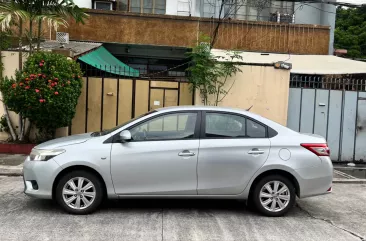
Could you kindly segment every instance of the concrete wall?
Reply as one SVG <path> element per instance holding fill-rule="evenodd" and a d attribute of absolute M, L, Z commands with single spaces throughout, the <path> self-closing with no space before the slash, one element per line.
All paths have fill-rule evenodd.
<path fill-rule="evenodd" d="M 231 90 L 219 105 L 220 106 L 232 107 L 246 109 L 252 106 L 251 111 L 286 126 L 287 118 L 288 99 L 289 87 L 290 71 L 275 69 L 271 66 L 253 66 L 245 65 L 239 68 L 243 71 L 228 79 L 224 88 L 227 90 L 232 86 Z M 196 92 L 195 105 L 201 105 L 201 99 L 197 90 Z M 213 96 L 212 95 L 209 100 L 213 104 Z"/>

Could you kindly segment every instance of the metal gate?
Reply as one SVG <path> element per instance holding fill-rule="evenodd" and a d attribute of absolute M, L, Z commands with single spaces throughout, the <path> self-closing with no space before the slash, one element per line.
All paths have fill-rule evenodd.
<path fill-rule="evenodd" d="M 159 80 L 123 79 L 115 78 L 93 77 L 84 77 L 82 92 L 79 98 L 75 116 L 72 121 L 71 125 L 69 129 L 69 135 L 97 131 L 112 128 L 146 112 L 153 109 L 170 106 L 185 105 L 192 105 L 194 96 L 190 90 L 189 83 L 183 82 Z"/>
<path fill-rule="evenodd" d="M 287 126 L 296 131 L 304 133 L 311 133 L 318 134 L 326 138 L 331 151 L 331 157 L 332 161 L 340 161 L 351 162 L 355 161 L 362 162 L 366 161 L 366 102 L 365 81 L 357 79 L 324 78 L 316 77 L 306 77 L 300 78 L 291 78 L 290 84 L 288 114 Z"/>

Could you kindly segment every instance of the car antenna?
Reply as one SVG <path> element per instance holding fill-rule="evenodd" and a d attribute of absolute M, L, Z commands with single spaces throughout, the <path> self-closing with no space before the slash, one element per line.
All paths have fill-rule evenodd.
<path fill-rule="evenodd" d="M 247 110 L 246 108 L 246 111 L 250 111 L 250 110 L 253 106 L 254 105 L 250 106 Z"/>

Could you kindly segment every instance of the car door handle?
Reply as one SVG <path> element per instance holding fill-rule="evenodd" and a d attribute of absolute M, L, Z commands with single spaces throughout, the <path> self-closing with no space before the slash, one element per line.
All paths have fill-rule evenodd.
<path fill-rule="evenodd" d="M 249 154 L 254 154 L 255 155 L 264 154 L 264 150 L 263 150 L 256 148 L 254 148 L 247 153 Z"/>
<path fill-rule="evenodd" d="M 177 156 L 181 156 L 185 157 L 189 156 L 193 156 L 196 154 L 193 152 L 191 152 L 187 150 L 185 150 L 183 151 L 177 154 L 179 155 Z"/>

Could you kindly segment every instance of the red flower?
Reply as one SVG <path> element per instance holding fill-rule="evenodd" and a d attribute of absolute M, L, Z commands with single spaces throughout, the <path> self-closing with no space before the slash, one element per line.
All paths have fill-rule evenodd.
<path fill-rule="evenodd" d="M 44 63 L 44 60 L 41 60 L 42 63 Z"/>
<path fill-rule="evenodd" d="M 46 75 L 41 76 L 44 78 L 46 78 Z"/>
<path fill-rule="evenodd" d="M 48 83 L 51 83 L 52 81 L 53 80 L 48 80 Z"/>
<path fill-rule="evenodd" d="M 67 81 L 68 84 L 70 84 L 70 81 Z"/>
<path fill-rule="evenodd" d="M 39 90 L 37 89 L 35 89 L 36 93 L 39 93 Z"/>
<path fill-rule="evenodd" d="M 12 83 L 12 88 L 16 88 L 17 84 L 15 82 L 13 85 Z"/>
<path fill-rule="evenodd" d="M 39 99 L 39 103 L 40 102 L 42 103 L 46 101 L 43 99 Z"/>
<path fill-rule="evenodd" d="M 26 86 L 25 89 L 29 89 L 30 87 L 31 86 Z"/>
<path fill-rule="evenodd" d="M 51 85 L 52 87 L 55 86 L 55 83 L 52 83 Z"/>
<path fill-rule="evenodd" d="M 42 74 L 38 74 L 39 78 Z"/>
<path fill-rule="evenodd" d="M 28 79 L 30 78 L 25 78 L 26 81 L 30 80 Z"/>
<path fill-rule="evenodd" d="M 58 81 L 58 78 L 54 78 L 55 81 Z"/>
<path fill-rule="evenodd" d="M 42 67 L 43 65 L 43 63 L 40 63 L 39 66 Z"/>
<path fill-rule="evenodd" d="M 56 91 L 56 92 L 53 93 L 56 95 L 60 94 Z"/>
<path fill-rule="evenodd" d="M 19 86 L 23 86 L 24 84 L 25 83 L 21 82 L 20 81 Z"/>
<path fill-rule="evenodd" d="M 57 85 L 57 82 L 52 83 L 55 85 Z"/>
<path fill-rule="evenodd" d="M 80 78 L 80 76 L 77 77 Z"/>

